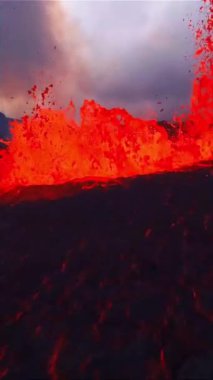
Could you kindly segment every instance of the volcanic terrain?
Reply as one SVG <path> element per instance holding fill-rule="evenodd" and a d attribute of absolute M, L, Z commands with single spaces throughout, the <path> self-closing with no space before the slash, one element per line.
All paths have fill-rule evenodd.
<path fill-rule="evenodd" d="M 213 190 L 212 167 L 208 166 L 178 173 L 157 174 L 126 179 L 103 186 L 88 181 L 87 186 L 82 184 L 39 187 L 30 187 L 2 198 L 0 209 L 0 256 L 1 262 L 0 285 L 1 318 L 0 331 L 0 379 L 22 380 L 41 379 L 63 380 L 92 379 L 130 379 L 161 380 L 212 379 L 213 369 L 211 362 L 213 347 L 213 286 L 212 256 L 213 248 L 213 207 L 212 198 Z M 33 200 L 35 192 L 41 200 Z M 199 357 L 205 358 L 196 364 Z"/>

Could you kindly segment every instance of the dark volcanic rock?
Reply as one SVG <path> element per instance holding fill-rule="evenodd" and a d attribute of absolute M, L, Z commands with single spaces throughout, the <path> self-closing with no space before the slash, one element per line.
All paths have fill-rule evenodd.
<path fill-rule="evenodd" d="M 187 379 L 196 380 L 204 379 L 209 380 L 213 379 L 213 353 L 209 352 L 204 356 L 196 357 L 196 356 L 189 359 L 185 362 L 180 371 L 178 376 L 178 380 L 183 380 Z"/>
<path fill-rule="evenodd" d="M 18 204 L 0 206 L 0 316 L 0 379 L 50 379 L 57 380 L 94 379 L 183 380 L 184 373 L 196 380 L 195 370 L 191 376 L 188 366 L 200 367 L 191 358 L 203 358 L 208 361 L 209 355 L 213 348 L 212 271 L 213 233 L 213 181 L 210 168 L 190 172 L 147 176 L 124 181 L 122 186 L 114 186 L 81 191 L 71 197 L 50 201 L 23 202 Z"/>
<path fill-rule="evenodd" d="M 0 112 L 0 140 L 7 140 L 11 138 L 10 129 L 10 122 L 14 120 L 10 118 L 7 118 L 4 114 Z M 5 149 L 7 145 L 0 141 L 0 152 L 1 150 L 1 149 Z"/>
<path fill-rule="evenodd" d="M 0 139 L 8 139 L 10 138 L 9 123 L 14 119 L 8 118 L 4 115 L 4 114 L 0 112 Z"/>

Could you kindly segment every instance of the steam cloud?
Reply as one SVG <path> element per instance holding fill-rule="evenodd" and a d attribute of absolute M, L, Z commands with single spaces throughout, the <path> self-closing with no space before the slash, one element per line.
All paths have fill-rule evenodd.
<path fill-rule="evenodd" d="M 11 117 L 18 117 L 22 115 L 24 111 L 28 111 L 31 107 L 26 105 L 27 95 L 27 91 L 35 84 L 42 88 L 48 84 L 53 83 L 55 99 L 59 106 L 67 103 L 71 98 L 77 103 L 81 101 L 81 94 L 85 92 L 88 87 L 89 79 L 87 47 L 85 43 L 78 27 L 74 22 L 68 21 L 59 2 L 33 1 L 9 1 L 0 3 L 0 16 L 1 20 L 0 33 L 1 37 L 0 50 L 0 110 Z"/>
<path fill-rule="evenodd" d="M 27 92 L 35 83 L 41 88 L 53 82 L 56 106 L 66 106 L 71 99 L 79 107 L 85 98 L 92 98 L 107 107 L 124 107 L 136 116 L 150 117 L 150 110 L 154 110 L 159 118 L 168 119 L 184 104 L 189 103 L 193 74 L 192 70 L 193 36 L 181 19 L 187 15 L 190 19 L 194 10 L 199 9 L 199 1 L 153 2 L 124 1 L 114 2 L 65 2 L 61 0 L 55 1 L 18 1 L 0 2 L 0 110 L 11 117 L 20 117 L 24 111 L 31 110 L 31 105 L 26 105 Z"/>

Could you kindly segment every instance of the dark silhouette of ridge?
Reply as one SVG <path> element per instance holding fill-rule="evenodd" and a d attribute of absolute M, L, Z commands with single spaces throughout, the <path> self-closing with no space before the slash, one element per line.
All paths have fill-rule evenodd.
<path fill-rule="evenodd" d="M 11 137 L 9 127 L 10 122 L 14 120 L 14 119 L 7 117 L 1 112 L 0 113 L 0 138 L 2 139 L 6 139 L 6 140 L 10 138 Z"/>
<path fill-rule="evenodd" d="M 0 139 L 4 139 L 6 140 L 10 139 L 11 136 L 10 131 L 10 122 L 14 120 L 15 119 L 5 116 L 1 111 L 0 113 Z M 162 120 L 157 123 L 162 126 L 166 129 L 169 134 L 169 135 L 173 136 L 175 133 L 177 126 L 176 124 L 165 120 Z"/>

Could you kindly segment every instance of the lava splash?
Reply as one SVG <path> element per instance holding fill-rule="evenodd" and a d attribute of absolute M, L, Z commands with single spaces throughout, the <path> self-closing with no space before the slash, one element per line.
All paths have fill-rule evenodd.
<path fill-rule="evenodd" d="M 213 137 L 212 120 L 213 98 L 212 60 L 211 56 L 212 50 L 211 32 L 212 28 L 212 1 L 209 2 L 206 22 L 201 23 L 195 34 L 198 47 L 195 54 L 199 61 L 193 87 L 190 112 L 187 118 L 183 116 L 175 117 L 168 131 L 155 120 L 147 121 L 133 117 L 124 109 L 115 108 L 110 110 L 103 107 L 92 100 L 86 100 L 81 109 L 81 120 L 78 124 L 75 120 L 74 107 L 72 103 L 64 110 L 55 110 L 45 106 L 45 100 L 52 85 L 46 88 L 42 94 L 40 105 L 38 101 L 36 85 L 28 94 L 35 98 L 36 105 L 31 116 L 24 116 L 21 121 L 15 121 L 11 123 L 12 140 L 5 142 L 8 148 L 1 151 L 0 168 L 0 194 L 4 193 L 19 186 L 46 185 L 55 185 L 89 177 L 111 179 L 160 172 L 177 171 L 186 167 L 196 165 L 203 161 L 211 161 L 213 157 Z"/>

